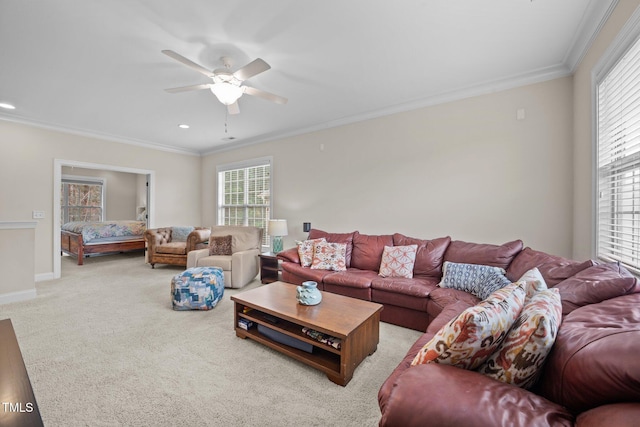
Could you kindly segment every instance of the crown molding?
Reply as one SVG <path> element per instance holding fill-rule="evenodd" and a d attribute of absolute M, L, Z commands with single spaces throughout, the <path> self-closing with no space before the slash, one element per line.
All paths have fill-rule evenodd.
<path fill-rule="evenodd" d="M 131 138 L 127 138 L 99 132 L 82 129 L 67 127 L 26 119 L 19 116 L 9 115 L 0 113 L 0 120 L 27 125 L 43 129 L 71 134 L 95 139 L 99 139 L 124 144 L 138 146 L 143 148 L 180 154 L 195 156 L 200 156 L 199 152 L 183 149 L 177 149 L 177 148 Z"/>
<path fill-rule="evenodd" d="M 586 54 L 620 0 L 591 0 L 583 16 L 578 29 L 575 34 L 570 47 L 565 55 L 563 62 L 573 73 Z"/>

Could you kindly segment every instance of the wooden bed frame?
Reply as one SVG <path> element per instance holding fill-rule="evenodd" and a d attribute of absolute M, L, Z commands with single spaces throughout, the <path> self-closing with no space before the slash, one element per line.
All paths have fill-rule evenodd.
<path fill-rule="evenodd" d="M 77 257 L 77 265 L 83 265 L 84 257 L 93 254 L 97 254 L 145 250 L 145 240 L 141 235 L 139 239 L 109 242 L 107 243 L 84 244 L 82 234 L 61 230 L 61 252 Z"/>

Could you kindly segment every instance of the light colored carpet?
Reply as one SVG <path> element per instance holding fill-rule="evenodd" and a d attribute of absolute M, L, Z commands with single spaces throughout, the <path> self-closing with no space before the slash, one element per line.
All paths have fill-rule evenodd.
<path fill-rule="evenodd" d="M 83 266 L 77 266 L 73 258 L 63 257 L 61 279 L 37 284 L 38 297 L 31 301 L 0 305 L 0 319 L 11 318 L 45 426 L 237 426 L 376 426 L 380 417 L 377 401 L 377 390 L 421 333 L 382 322 L 378 350 L 358 367 L 351 381 L 345 388 L 334 384 L 322 373 L 253 341 L 236 338 L 233 328 L 233 303 L 229 296 L 260 285 L 257 280 L 242 290 L 226 289 L 223 299 L 214 310 L 179 312 L 171 309 L 170 285 L 171 277 L 184 269 L 162 265 L 151 270 L 139 253 L 88 258 Z"/>

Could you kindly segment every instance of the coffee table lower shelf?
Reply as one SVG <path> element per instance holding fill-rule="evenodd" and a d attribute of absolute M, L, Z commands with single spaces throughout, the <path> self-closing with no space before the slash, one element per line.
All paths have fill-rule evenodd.
<path fill-rule="evenodd" d="M 252 308 L 248 313 L 243 312 L 246 305 L 236 302 L 235 320 L 236 326 L 235 331 L 237 337 L 252 339 L 277 351 L 325 373 L 330 380 L 339 385 L 344 386 L 350 381 L 357 366 L 369 355 L 374 353 L 377 348 L 378 338 L 379 312 L 375 313 L 370 320 L 354 331 L 349 336 L 339 337 L 342 341 L 341 349 L 337 349 L 307 336 L 302 330 L 304 325 L 295 323 Z M 260 333 L 255 326 L 247 330 L 237 326 L 239 318 L 244 318 L 296 339 L 312 345 L 314 350 L 310 353 L 276 341 Z M 358 346 L 353 345 L 358 342 Z"/>

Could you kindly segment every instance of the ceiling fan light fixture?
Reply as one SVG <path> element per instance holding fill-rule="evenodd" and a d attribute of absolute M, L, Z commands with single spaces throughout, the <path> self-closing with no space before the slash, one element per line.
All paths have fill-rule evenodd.
<path fill-rule="evenodd" d="M 241 97 L 245 90 L 241 87 L 227 82 L 218 82 L 220 83 L 215 83 L 210 86 L 210 90 L 217 98 L 221 103 L 225 105 L 229 105 L 233 104 Z"/>

